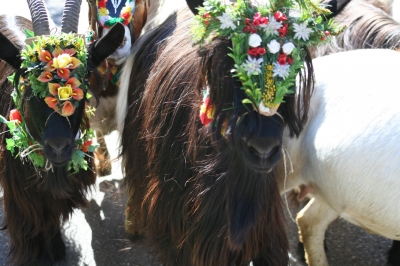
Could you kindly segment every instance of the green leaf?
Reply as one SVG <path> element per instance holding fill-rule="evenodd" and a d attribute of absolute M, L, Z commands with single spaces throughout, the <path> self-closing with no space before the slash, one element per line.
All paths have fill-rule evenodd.
<path fill-rule="evenodd" d="M 242 103 L 245 104 L 253 104 L 253 103 L 250 99 L 246 98 L 242 100 Z"/>
<path fill-rule="evenodd" d="M 89 152 L 93 152 L 101 145 L 95 144 L 97 145 L 91 145 L 88 147 L 87 147 Z"/>
<path fill-rule="evenodd" d="M 4 117 L 1 115 L 0 116 L 0 122 L 7 124 L 8 120 Z"/>
<path fill-rule="evenodd" d="M 34 37 L 34 32 L 28 29 L 24 29 L 24 30 L 26 37 L 26 38 L 30 38 Z"/>
<path fill-rule="evenodd" d="M 7 150 L 11 151 L 13 154 L 14 152 L 15 141 L 12 139 L 6 139 L 6 146 Z"/>

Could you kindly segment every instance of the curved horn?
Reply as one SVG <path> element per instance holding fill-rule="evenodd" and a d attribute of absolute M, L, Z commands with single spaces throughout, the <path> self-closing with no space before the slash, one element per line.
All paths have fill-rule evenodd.
<path fill-rule="evenodd" d="M 50 34 L 50 30 L 48 18 L 46 9 L 44 5 L 43 0 L 27 0 L 27 1 L 31 15 L 33 27 L 33 29 L 35 36 L 48 35 Z"/>
<path fill-rule="evenodd" d="M 79 17 L 82 0 L 66 0 L 64 9 L 63 14 L 61 26 L 61 31 L 65 33 L 71 33 L 69 32 L 77 33 L 78 29 Z"/>

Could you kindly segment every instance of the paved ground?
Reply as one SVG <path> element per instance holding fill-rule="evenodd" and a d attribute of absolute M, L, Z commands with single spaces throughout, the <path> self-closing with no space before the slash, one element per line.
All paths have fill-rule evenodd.
<path fill-rule="evenodd" d="M 63 228 L 64 239 L 67 243 L 67 259 L 55 266 L 123 266 L 127 265 L 136 266 L 146 266 L 159 265 L 146 247 L 143 240 L 130 242 L 123 228 L 124 195 L 121 190 L 122 178 L 119 161 L 115 161 L 113 165 L 113 174 L 104 178 L 99 178 L 95 189 L 90 197 L 91 201 L 89 208 L 75 212 L 72 218 Z M 341 266 L 345 265 L 358 266 L 378 266 L 385 265 L 386 253 L 390 249 L 391 241 L 383 238 L 367 234 L 359 228 L 337 219 L 329 228 L 326 235 L 327 251 L 328 260 L 332 266 Z M 297 228 L 294 222 L 287 218 L 291 249 L 291 265 L 304 265 L 296 252 L 297 246 Z M 29 15 L 24 0 L 14 0 L 1 7 L 0 12 L 24 14 Z M 0 231 L 0 266 L 5 265 L 7 253 L 9 247 L 7 233 Z M 54 0 L 46 0 L 57 25 L 61 20 L 60 4 L 64 1 Z M 106 138 L 113 156 L 117 155 L 115 145 L 118 134 L 114 133 Z M 81 24 L 80 33 L 84 32 L 85 26 L 83 22 Z M 0 207 L 0 220 L 4 217 Z M 3 5 L 6 0 L 0 0 Z M 291 210 L 294 216 L 295 210 Z"/>

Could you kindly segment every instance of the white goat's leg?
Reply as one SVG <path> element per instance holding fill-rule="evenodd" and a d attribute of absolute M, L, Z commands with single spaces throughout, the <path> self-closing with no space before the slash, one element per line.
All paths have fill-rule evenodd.
<path fill-rule="evenodd" d="M 330 223 L 338 217 L 338 214 L 323 201 L 317 200 L 314 198 L 309 201 L 309 203 L 297 214 L 296 218 L 299 229 L 300 240 L 304 245 L 306 261 L 311 266 L 325 266 L 329 265 L 326 256 L 324 248 L 324 242 L 325 232 Z"/>

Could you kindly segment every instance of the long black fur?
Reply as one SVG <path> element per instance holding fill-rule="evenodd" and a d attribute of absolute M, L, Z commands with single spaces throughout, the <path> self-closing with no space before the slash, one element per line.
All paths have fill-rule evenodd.
<path fill-rule="evenodd" d="M 228 74 L 234 63 L 227 55 L 230 42 L 224 39 L 215 39 L 212 44 L 199 50 L 198 46 L 193 46 L 189 32 L 192 15 L 187 9 L 170 16 L 162 25 L 137 40 L 135 62 L 132 66 L 129 91 L 127 98 L 129 105 L 122 136 L 122 152 L 128 197 L 126 230 L 132 234 L 145 232 L 163 264 L 168 265 L 246 265 L 251 261 L 256 265 L 288 265 L 288 247 L 281 201 L 273 169 L 269 172 L 256 170 L 257 163 L 245 156 L 247 147 L 243 147 L 243 138 L 258 138 L 264 142 L 277 141 L 280 148 L 284 126 L 288 126 L 293 135 L 298 135 L 307 118 L 308 102 L 311 92 L 313 74 L 311 62 L 307 61 L 308 75 L 301 74 L 301 85 L 297 92 L 300 97 L 289 96 L 279 110 L 283 118 L 262 116 L 242 104 L 244 95 L 240 88 L 240 83 Z M 215 110 L 215 126 L 204 127 L 198 118 L 206 76 Z M 224 136 L 220 133 L 225 124 L 228 130 Z M 269 166 L 274 167 L 280 156 Z"/>
<path fill-rule="evenodd" d="M 5 218 L 2 228 L 10 234 L 10 244 L 9 263 L 13 265 L 51 265 L 56 261 L 65 257 L 65 247 L 60 230 L 60 225 L 70 217 L 74 209 L 87 206 L 86 194 L 95 181 L 95 176 L 92 170 L 93 164 L 92 160 L 88 160 L 88 170 L 81 169 L 77 174 L 72 175 L 67 170 L 66 166 L 53 166 L 52 170 L 36 169 L 27 161 L 21 160 L 6 149 L 6 139 L 11 137 L 5 124 L 1 123 L 0 128 L 0 142 L 0 184 L 4 194 L 2 199 L 4 204 Z M 85 101 L 81 101 L 72 116 L 68 117 L 69 122 L 55 114 L 48 119 L 49 131 L 45 127 L 48 109 L 44 101 L 33 96 L 31 88 L 26 87 L 23 95 L 24 101 L 23 114 L 31 134 L 38 141 L 42 141 L 47 131 L 52 132 L 52 127 L 59 127 L 59 124 L 53 124 L 57 119 L 71 126 L 70 130 L 74 137 L 80 128 L 83 131 L 89 128 L 89 121 L 84 111 Z M 124 35 L 123 26 L 119 24 L 112 33 L 114 39 L 112 44 L 103 42 L 99 47 L 90 47 L 89 51 L 88 70 L 95 69 L 97 62 L 90 58 L 103 59 L 115 50 L 122 42 Z M 13 85 L 7 80 L 3 79 L 1 84 L 0 105 L 0 114 L 7 118 L 10 111 L 16 107 L 11 96 Z M 14 62 L 11 62 L 12 68 L 0 60 L 0 73 L 7 75 L 17 71 L 16 80 L 23 71 L 16 62 L 21 60 L 14 54 Z M 15 39 L 15 34 L 8 29 L 6 38 L 11 40 Z M 92 154 L 88 153 L 86 158 L 91 158 Z M 104 50 L 104 45 L 108 46 Z"/>

